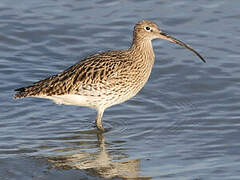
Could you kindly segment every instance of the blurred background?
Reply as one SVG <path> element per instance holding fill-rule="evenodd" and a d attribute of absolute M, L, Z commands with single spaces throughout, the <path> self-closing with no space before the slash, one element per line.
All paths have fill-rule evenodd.
<path fill-rule="evenodd" d="M 240 111 L 239 91 L 240 63 L 240 22 L 240 1 L 198 0 L 178 0 L 164 1 L 121 0 L 117 1 L 101 0 L 71 0 L 65 1 L 59 0 L 23 1 L 9 0 L 1 0 L 0 5 L 0 138 L 0 179 L 22 180 L 61 179 L 76 180 L 85 179 L 154 179 L 177 180 L 181 179 L 194 180 L 224 179 L 231 180 L 240 178 Z M 59 106 L 48 100 L 30 98 L 13 100 L 14 89 L 31 84 L 37 81 L 60 72 L 87 56 L 94 53 L 114 49 L 125 49 L 131 45 L 133 27 L 138 21 L 144 19 L 152 20 L 157 23 L 160 27 L 171 35 L 189 44 L 201 54 L 206 60 L 206 64 L 189 51 L 175 44 L 162 40 L 155 40 L 153 44 L 156 58 L 154 67 L 149 81 L 137 96 L 122 104 L 109 108 L 105 113 L 102 120 L 108 132 L 102 133 L 97 132 L 94 126 L 96 113 L 93 109 L 73 106 Z"/>

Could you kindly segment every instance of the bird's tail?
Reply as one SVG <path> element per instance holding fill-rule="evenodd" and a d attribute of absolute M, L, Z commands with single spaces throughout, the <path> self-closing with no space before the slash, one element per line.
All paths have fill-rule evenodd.
<path fill-rule="evenodd" d="M 39 92 L 39 87 L 34 85 L 26 87 L 24 87 L 16 89 L 14 90 L 17 91 L 14 97 L 15 99 L 20 98 L 22 98 L 32 96 L 36 96 Z"/>

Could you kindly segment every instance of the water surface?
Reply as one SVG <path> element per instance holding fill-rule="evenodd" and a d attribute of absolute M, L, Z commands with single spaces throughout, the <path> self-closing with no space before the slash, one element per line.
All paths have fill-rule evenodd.
<path fill-rule="evenodd" d="M 240 70 L 239 11 L 240 2 L 234 1 L 205 0 L 201 1 L 174 0 L 170 1 L 109 1 L 105 0 L 97 1 L 79 1 L 75 0 L 65 1 L 13 1 L 2 0 L 0 4 L 0 111 L 0 179 L 59 179 L 170 179 L 187 179 L 191 180 L 202 179 L 224 179 L 231 180 L 240 178 L 240 111 L 239 85 Z M 143 18 L 155 21 L 163 29 L 173 36 L 184 41 L 192 46 L 204 56 L 208 63 L 204 64 L 189 51 L 163 40 L 153 41 L 156 58 L 155 65 L 149 81 L 137 96 L 122 104 L 110 108 L 105 112 L 103 120 L 107 132 L 103 134 L 96 131 L 94 125 L 96 111 L 87 108 L 71 106 L 59 106 L 48 100 L 29 98 L 17 100 L 13 99 L 14 89 L 25 86 L 49 76 L 60 72 L 90 54 L 111 49 L 122 49 L 130 47 L 132 36 L 132 30 L 135 23 Z"/>

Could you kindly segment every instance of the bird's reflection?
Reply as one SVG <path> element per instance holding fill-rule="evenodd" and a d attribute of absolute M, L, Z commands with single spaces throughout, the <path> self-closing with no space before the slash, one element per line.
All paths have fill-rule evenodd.
<path fill-rule="evenodd" d="M 107 144 L 105 141 L 104 135 L 102 132 L 95 130 L 91 130 L 93 131 L 78 132 L 78 134 L 83 135 L 96 134 L 97 143 L 95 140 L 95 146 L 93 140 L 89 141 L 89 144 L 85 142 L 81 142 L 77 140 L 77 136 L 72 137 L 68 137 L 68 139 L 74 139 L 74 143 L 77 144 L 85 145 L 85 148 L 72 148 L 59 149 L 56 151 L 60 151 L 65 152 L 74 150 L 74 153 L 66 155 L 61 155 L 53 157 L 49 157 L 48 160 L 54 168 L 61 169 L 74 169 L 85 170 L 89 175 L 97 177 L 106 178 L 138 179 L 152 179 L 148 177 L 142 177 L 139 172 L 140 170 L 140 160 L 138 159 L 130 160 L 126 160 L 122 161 L 121 159 L 128 157 L 127 155 L 123 155 L 119 156 L 123 152 L 111 152 L 111 156 L 105 146 L 112 146 Z M 93 151 L 97 146 L 97 151 L 93 152 Z M 89 148 L 86 148 L 86 145 L 89 145 Z M 118 158 L 113 158 L 114 156 L 118 156 Z M 76 152 L 76 150 L 82 152 Z M 64 139 L 67 140 L 66 136 Z"/>

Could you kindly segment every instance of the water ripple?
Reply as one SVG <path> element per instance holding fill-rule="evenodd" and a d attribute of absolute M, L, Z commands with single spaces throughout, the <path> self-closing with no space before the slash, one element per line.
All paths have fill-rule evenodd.
<path fill-rule="evenodd" d="M 95 165 L 100 162 L 104 162 L 100 169 L 105 172 L 113 170 L 133 175 L 138 179 L 151 177 L 155 179 L 205 179 L 210 175 L 212 179 L 237 179 L 239 172 L 239 130 L 240 126 L 239 99 L 239 31 L 239 1 L 233 1 L 174 1 L 170 2 L 158 1 L 109 1 L 105 0 L 95 1 L 46 1 L 11 1 L 2 0 L 0 4 L 0 58 L 0 103 L 0 156 L 3 163 L 0 167 L 0 176 L 4 175 L 8 179 L 29 179 L 41 177 L 45 179 L 73 179 L 73 175 L 87 179 L 104 178 L 103 174 Z M 95 127 L 96 112 L 87 108 L 68 106 L 59 106 L 48 100 L 28 98 L 17 100 L 13 99 L 14 89 L 27 85 L 62 71 L 90 54 L 111 49 L 123 49 L 130 46 L 132 38 L 132 28 L 139 19 L 148 19 L 156 21 L 161 27 L 175 37 L 191 45 L 206 58 L 207 63 L 203 64 L 198 58 L 183 48 L 165 41 L 157 40 L 153 42 L 156 58 L 151 78 L 138 95 L 127 102 L 108 109 L 104 112 L 103 123 L 107 131 L 102 134 L 97 131 Z M 55 168 L 65 165 L 72 170 L 46 169 L 50 164 Z M 127 178 L 120 173 L 117 178 Z M 118 175 L 113 174 L 112 178 Z"/>

